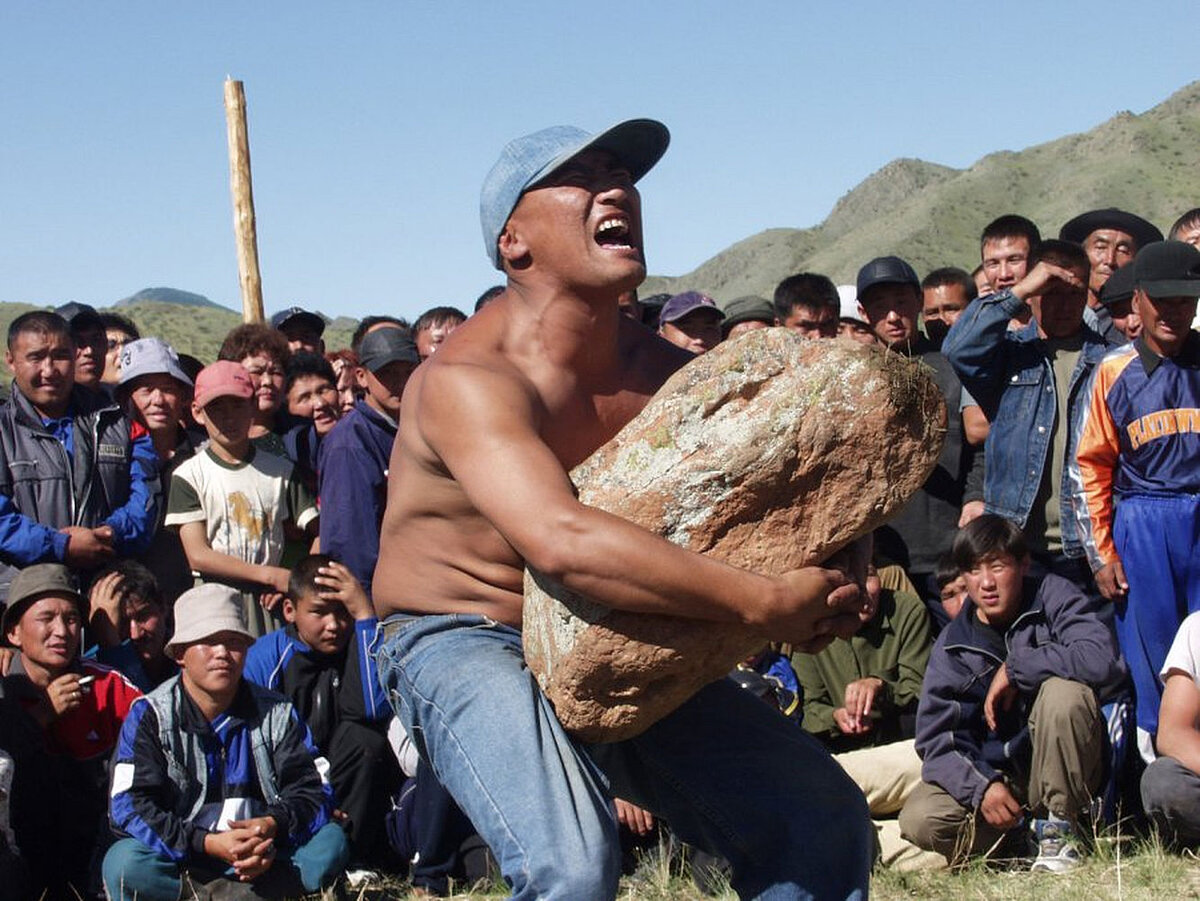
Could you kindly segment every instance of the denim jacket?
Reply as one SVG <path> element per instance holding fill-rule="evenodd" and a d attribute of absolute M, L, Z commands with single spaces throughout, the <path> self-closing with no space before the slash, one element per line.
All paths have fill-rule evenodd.
<path fill-rule="evenodd" d="M 987 512 L 998 514 L 1024 527 L 1032 510 L 1050 453 L 1050 442 L 1057 412 L 1057 396 L 1052 366 L 1046 356 L 1034 321 L 1020 331 L 1009 331 L 1008 322 L 1023 307 L 1023 301 L 1008 290 L 972 301 L 948 332 L 941 349 L 992 425 L 985 446 L 984 500 Z M 1090 375 L 1109 347 L 1093 329 L 1082 327 L 1083 346 L 1068 388 L 1066 467 L 1060 477 L 1061 520 L 1063 551 L 1070 558 L 1085 554 L 1078 533 L 1074 505 L 1080 479 L 1075 453 L 1088 405 L 1085 389 Z"/>

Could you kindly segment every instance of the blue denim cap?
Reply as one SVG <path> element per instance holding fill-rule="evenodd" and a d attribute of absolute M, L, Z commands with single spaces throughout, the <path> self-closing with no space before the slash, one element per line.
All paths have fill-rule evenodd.
<path fill-rule="evenodd" d="M 659 160 L 669 145 L 669 132 L 664 124 L 651 119 L 630 119 L 592 136 L 574 126 L 553 126 L 509 142 L 485 179 L 480 196 L 480 217 L 486 252 L 496 268 L 503 269 L 498 248 L 498 238 L 523 193 L 584 151 L 598 149 L 611 152 L 629 169 L 634 183 L 646 174 Z"/>

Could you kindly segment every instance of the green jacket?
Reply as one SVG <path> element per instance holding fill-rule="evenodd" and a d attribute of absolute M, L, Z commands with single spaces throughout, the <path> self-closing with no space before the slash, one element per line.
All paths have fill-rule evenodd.
<path fill-rule="evenodd" d="M 816 655 L 796 653 L 792 659 L 804 696 L 803 727 L 837 751 L 877 745 L 911 737 L 924 674 L 932 644 L 932 634 L 928 612 L 917 595 L 883 589 L 880 596 L 879 608 L 874 618 L 848 640 L 839 639 Z M 876 727 L 862 736 L 844 735 L 835 723 L 834 710 L 844 705 L 846 686 L 853 681 L 871 676 L 878 677 L 884 684 L 870 715 Z"/>

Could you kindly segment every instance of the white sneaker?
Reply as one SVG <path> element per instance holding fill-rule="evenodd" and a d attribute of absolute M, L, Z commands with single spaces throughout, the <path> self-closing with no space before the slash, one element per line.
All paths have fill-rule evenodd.
<path fill-rule="evenodd" d="M 1031 866 L 1031 871 L 1038 872 L 1062 873 L 1077 867 L 1082 859 L 1075 841 L 1074 829 L 1068 821 L 1056 819 L 1035 819 L 1033 823 L 1033 835 L 1038 851 L 1037 856 Z"/>

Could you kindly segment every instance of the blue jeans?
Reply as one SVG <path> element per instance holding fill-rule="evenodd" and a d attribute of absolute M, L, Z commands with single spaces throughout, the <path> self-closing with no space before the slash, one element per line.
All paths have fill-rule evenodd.
<path fill-rule="evenodd" d="M 349 847 L 345 832 L 339 824 L 327 823 L 304 846 L 286 851 L 281 850 L 271 868 L 254 882 L 255 888 L 265 897 L 293 897 L 302 893 L 315 893 L 332 885 L 341 874 L 349 857 Z M 111 901 L 177 901 L 181 891 L 181 865 L 164 858 L 138 839 L 126 838 L 116 842 L 104 856 L 103 871 L 105 888 Z M 194 871 L 204 881 L 232 873 L 214 859 L 211 866 L 197 866 Z"/>
<path fill-rule="evenodd" d="M 515 899 L 612 899 L 619 881 L 619 842 L 611 794 L 641 805 L 664 819 L 682 840 L 727 859 L 732 867 L 732 886 L 742 898 L 866 898 L 873 840 L 863 795 L 824 749 L 792 722 L 727 679 L 715 682 L 636 738 L 615 744 L 582 746 L 567 735 L 525 664 L 519 631 L 477 615 L 450 614 L 388 619 L 376 652 L 380 678 L 413 742 L 494 852 Z"/>

